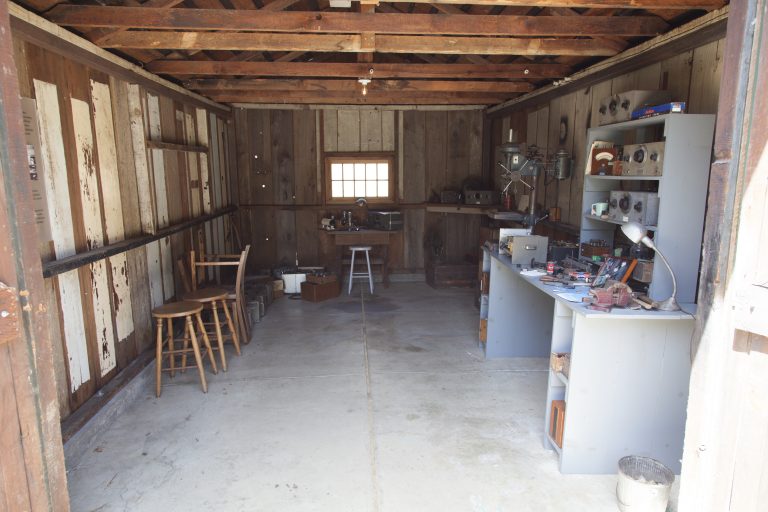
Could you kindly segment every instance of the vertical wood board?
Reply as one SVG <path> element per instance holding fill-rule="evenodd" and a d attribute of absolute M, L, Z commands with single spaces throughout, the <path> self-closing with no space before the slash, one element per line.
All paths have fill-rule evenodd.
<path fill-rule="evenodd" d="M 72 115 L 83 218 L 88 250 L 103 247 L 103 238 L 100 195 L 95 162 L 95 156 L 90 108 L 87 102 L 71 98 Z M 115 340 L 106 263 L 104 259 L 90 264 L 91 295 L 100 373 L 102 378 L 115 368 L 116 362 Z"/>
<path fill-rule="evenodd" d="M 117 152 L 115 142 L 115 134 L 112 113 L 112 104 L 109 86 L 100 82 L 91 81 L 93 110 L 93 120 L 95 131 L 104 214 L 105 236 L 109 244 L 125 239 L 121 186 L 118 173 Z M 125 341 L 134 330 L 129 277 L 128 273 L 126 255 L 122 253 L 109 258 L 112 283 L 112 299 L 118 342 Z"/>
<path fill-rule="evenodd" d="M 42 161 L 46 167 L 45 184 L 49 211 L 51 215 L 51 230 L 57 258 L 61 258 L 75 254 L 74 231 L 72 222 L 64 147 L 57 90 L 56 86 L 42 81 L 34 80 L 35 95 L 37 102 L 38 125 L 40 130 Z M 67 353 L 70 391 L 74 392 L 90 378 L 80 284 L 77 271 L 71 271 L 57 276 L 59 301 Z"/>

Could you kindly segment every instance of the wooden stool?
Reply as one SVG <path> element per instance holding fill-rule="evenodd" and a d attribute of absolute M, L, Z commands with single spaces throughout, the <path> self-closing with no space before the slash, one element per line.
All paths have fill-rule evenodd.
<path fill-rule="evenodd" d="M 371 246 L 351 246 L 350 249 L 352 253 L 351 257 L 350 274 L 349 279 L 348 294 L 351 294 L 354 278 L 368 278 L 370 289 L 372 295 L 374 290 L 373 276 L 371 267 L 370 252 L 372 248 Z M 355 273 L 354 270 L 356 255 L 357 252 L 364 252 L 366 258 L 367 268 L 367 272 L 361 272 Z"/>
<path fill-rule="evenodd" d="M 226 320 L 237 355 L 241 355 L 238 336 L 227 305 L 227 300 L 230 292 L 223 288 L 211 287 L 199 289 L 185 294 L 182 297 L 184 301 L 190 301 L 199 303 L 204 306 L 210 304 L 214 319 L 213 323 L 218 343 L 218 348 L 220 355 L 221 364 L 224 371 L 227 371 L 227 364 L 224 347 L 221 325 L 218 312 L 220 306 L 224 311 Z M 210 325 L 210 323 L 204 323 L 204 325 Z"/>
<path fill-rule="evenodd" d="M 163 305 L 152 310 L 152 315 L 156 320 L 156 394 L 159 398 L 161 394 L 162 370 L 169 371 L 172 378 L 176 372 L 175 358 L 176 354 L 182 354 L 181 366 L 177 369 L 183 372 L 188 368 L 195 367 L 186 365 L 187 354 L 193 351 L 203 391 L 207 394 L 207 384 L 203 367 L 201 354 L 192 320 L 193 315 L 202 334 L 206 349 L 215 375 L 218 371 L 210 343 L 204 327 L 200 313 L 203 309 L 203 305 L 197 302 L 187 301 L 182 301 Z M 185 318 L 185 324 L 184 342 L 183 349 L 179 350 L 174 349 L 173 318 Z M 163 350 L 164 345 L 163 338 L 163 320 L 167 321 L 167 350 Z M 169 359 L 169 368 L 163 368 L 161 364 L 166 353 Z M 188 344 L 191 340 L 192 348 L 188 348 Z"/>

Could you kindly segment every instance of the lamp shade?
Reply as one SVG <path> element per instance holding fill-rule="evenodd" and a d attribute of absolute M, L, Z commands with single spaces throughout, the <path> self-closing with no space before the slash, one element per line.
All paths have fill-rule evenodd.
<path fill-rule="evenodd" d="M 627 222 L 621 226 L 621 229 L 624 234 L 628 238 L 634 243 L 640 243 L 646 235 L 646 230 L 644 226 L 639 223 L 635 222 Z"/>

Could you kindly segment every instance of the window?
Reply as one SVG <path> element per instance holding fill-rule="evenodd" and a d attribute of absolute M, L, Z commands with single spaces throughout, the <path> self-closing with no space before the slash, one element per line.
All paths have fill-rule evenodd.
<path fill-rule="evenodd" d="M 389 155 L 360 153 L 353 155 L 339 155 L 327 156 L 325 168 L 326 172 L 326 198 L 328 203 L 353 203 L 356 198 L 364 197 L 371 203 L 390 203 L 394 201 L 394 180 L 393 157 Z"/>

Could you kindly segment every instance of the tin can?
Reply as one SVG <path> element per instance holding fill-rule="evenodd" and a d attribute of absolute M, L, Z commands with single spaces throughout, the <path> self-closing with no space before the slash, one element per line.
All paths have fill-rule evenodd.
<path fill-rule="evenodd" d="M 547 274 L 552 275 L 554 274 L 555 262 L 553 261 L 548 261 L 546 265 L 546 270 Z"/>

